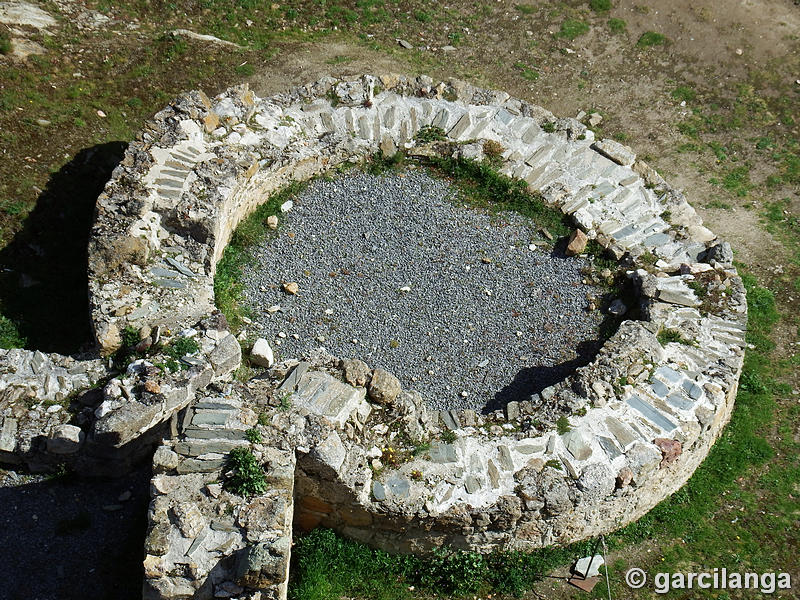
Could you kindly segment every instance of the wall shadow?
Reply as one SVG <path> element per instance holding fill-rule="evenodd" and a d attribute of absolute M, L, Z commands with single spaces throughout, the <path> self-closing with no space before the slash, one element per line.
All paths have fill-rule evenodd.
<path fill-rule="evenodd" d="M 28 600 L 34 598 L 57 598 L 61 600 L 140 600 L 142 596 L 143 565 L 142 558 L 150 496 L 149 484 L 151 473 L 150 465 L 144 465 L 123 477 L 107 480 L 82 478 L 69 474 L 53 479 L 0 487 L 0 504 L 3 508 L 3 525 L 0 529 L 0 543 L 3 558 L 0 562 L 0 600 Z"/>
<path fill-rule="evenodd" d="M 72 355 L 90 349 L 94 346 L 89 310 L 87 272 L 87 246 L 96 200 L 127 148 L 126 142 L 110 142 L 81 150 L 71 161 L 51 176 L 34 209 L 26 218 L 23 228 L 0 253 L 0 303 L 4 314 L 16 324 L 20 333 L 27 341 L 27 348 Z"/>

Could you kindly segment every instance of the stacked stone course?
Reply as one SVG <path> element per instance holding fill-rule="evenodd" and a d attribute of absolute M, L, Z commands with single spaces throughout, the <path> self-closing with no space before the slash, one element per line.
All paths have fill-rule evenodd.
<path fill-rule="evenodd" d="M 638 518 L 686 482 L 729 420 L 742 364 L 747 314 L 744 288 L 732 264 L 730 248 L 705 227 L 685 199 L 627 147 L 610 140 L 595 140 L 593 132 L 574 119 L 560 119 L 538 106 L 462 82 L 388 75 L 344 81 L 330 78 L 263 100 L 242 86 L 210 99 L 200 92 L 187 93 L 156 115 L 131 145 L 99 200 L 88 253 L 91 308 L 100 355 L 109 356 L 121 345 L 124 331 L 136 330 L 155 343 L 160 331 L 199 340 L 199 352 L 181 359 L 185 368 L 173 374 L 156 367 L 157 356 L 134 362 L 118 377 L 103 358 L 80 360 L 15 350 L 0 352 L 0 459 L 42 469 L 67 461 L 79 471 L 112 471 L 143 453 L 157 438 L 145 564 L 146 598 L 222 597 L 285 598 L 293 522 L 302 529 L 323 525 L 392 552 L 423 552 L 444 544 L 481 551 L 498 548 L 526 550 L 606 533 Z M 413 151 L 415 133 L 428 124 L 444 130 L 454 154 L 481 160 L 486 140 L 502 147 L 502 172 L 520 179 L 625 264 L 638 291 L 643 321 L 625 320 L 591 363 L 559 383 L 493 414 L 429 410 L 416 391 L 400 389 L 393 375 L 325 354 L 281 362 L 248 383 L 232 383 L 230 374 L 241 363 L 241 348 L 212 304 L 215 269 L 236 225 L 277 189 L 378 152 Z M 268 492 L 242 500 L 223 488 L 229 450 L 250 446 L 268 474 Z M 570 413 L 567 430 L 537 429 L 535 416 L 553 405 Z M 76 414 L 49 408 L 95 384 L 102 385 Z M 660 331 L 681 331 L 682 342 L 659 343 Z M 257 428 L 262 442 L 247 442 L 245 431 Z M 386 447 L 402 451 L 402 461 L 386 454 Z"/>

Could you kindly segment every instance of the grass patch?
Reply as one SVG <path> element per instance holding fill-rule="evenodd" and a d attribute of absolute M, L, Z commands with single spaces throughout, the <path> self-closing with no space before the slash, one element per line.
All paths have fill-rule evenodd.
<path fill-rule="evenodd" d="M 255 427 L 249 429 L 245 432 L 245 436 L 248 441 L 254 444 L 262 443 L 263 439 L 261 432 Z"/>
<path fill-rule="evenodd" d="M 750 178 L 750 170 L 748 166 L 741 166 L 732 168 L 726 170 L 721 178 L 715 177 L 709 180 L 710 183 L 721 186 L 726 190 L 739 197 L 743 197 L 747 196 L 749 191 L 753 188 Z"/>
<path fill-rule="evenodd" d="M 561 25 L 559 30 L 555 35 L 558 37 L 570 40 L 574 40 L 576 38 L 589 32 L 590 28 L 588 24 L 582 21 L 575 19 L 566 19 Z"/>
<path fill-rule="evenodd" d="M 241 281 L 243 270 L 253 259 L 248 253 L 248 249 L 262 240 L 272 232 L 266 224 L 268 216 L 280 214 L 280 206 L 289 199 L 297 195 L 308 185 L 304 182 L 293 182 L 283 189 L 275 193 L 237 226 L 218 266 L 214 282 L 215 305 L 222 311 L 233 331 L 237 331 L 241 329 L 247 310 L 241 303 L 243 296 L 243 285 Z"/>
<path fill-rule="evenodd" d="M 532 67 L 523 62 L 519 61 L 514 64 L 514 67 L 520 71 L 523 78 L 529 81 L 535 81 L 539 79 L 540 74 Z"/>
<path fill-rule="evenodd" d="M 595 12 L 603 13 L 610 11 L 612 7 L 611 0 L 590 0 L 589 5 L 591 9 Z"/>
<path fill-rule="evenodd" d="M 558 419 L 556 423 L 557 432 L 562 435 L 570 431 L 571 429 L 568 418 L 564 415 L 561 415 Z"/>
<path fill-rule="evenodd" d="M 663 346 L 669 343 L 678 343 L 686 345 L 692 345 L 692 341 L 685 338 L 682 335 L 677 329 L 660 329 L 657 335 L 658 342 Z"/>
<path fill-rule="evenodd" d="M 0 315 L 0 348 L 5 349 L 18 348 L 22 348 L 25 346 L 26 342 L 25 338 L 21 335 L 15 324 L 9 319 L 1 314 Z"/>
<path fill-rule="evenodd" d="M 696 98 L 696 94 L 695 90 L 690 87 L 686 86 L 678 86 L 671 92 L 671 96 L 678 101 L 684 101 L 688 102 L 692 101 Z"/>
<path fill-rule="evenodd" d="M 532 5 L 520 4 L 515 5 L 516 10 L 517 10 L 523 14 L 530 15 L 536 13 L 536 7 Z"/>
<path fill-rule="evenodd" d="M 11 50 L 11 41 L 9 36 L 4 33 L 0 33 L 0 54 L 8 54 Z"/>
<path fill-rule="evenodd" d="M 506 177 L 487 164 L 464 159 L 453 159 L 446 156 L 429 159 L 434 172 L 452 178 L 453 182 L 460 190 L 462 199 L 472 206 L 488 210 L 493 213 L 505 211 L 514 211 L 532 220 L 540 227 L 547 228 L 556 238 L 570 233 L 569 223 L 563 215 L 547 206 L 541 197 L 530 193 L 524 181 Z"/>
<path fill-rule="evenodd" d="M 636 46 L 640 48 L 645 48 L 660 45 L 664 45 L 666 42 L 666 37 L 662 34 L 652 31 L 648 31 L 643 33 L 637 41 Z"/>
<path fill-rule="evenodd" d="M 626 32 L 627 23 L 623 19 L 615 18 L 610 18 L 607 23 L 609 30 L 614 34 L 620 34 Z"/>
<path fill-rule="evenodd" d="M 228 468 L 234 472 L 225 482 L 225 488 L 244 497 L 260 494 L 267 490 L 267 485 L 263 469 L 251 451 L 245 448 L 235 448 L 229 453 Z"/>

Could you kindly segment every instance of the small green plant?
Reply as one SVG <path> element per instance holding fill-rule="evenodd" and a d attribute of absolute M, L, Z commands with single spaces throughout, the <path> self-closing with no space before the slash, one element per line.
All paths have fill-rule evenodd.
<path fill-rule="evenodd" d="M 547 133 L 551 133 L 555 132 L 556 128 L 555 123 L 553 122 L 544 122 L 541 127 L 543 131 Z"/>
<path fill-rule="evenodd" d="M 678 330 L 667 328 L 659 329 L 657 336 L 659 343 L 663 346 L 669 343 L 678 343 L 686 345 L 692 345 L 691 341 L 684 338 Z"/>
<path fill-rule="evenodd" d="M 267 485 L 263 469 L 253 454 L 251 450 L 244 448 L 235 448 L 229 453 L 228 468 L 232 472 L 225 482 L 226 489 L 244 497 L 260 494 L 267 490 Z"/>
<path fill-rule="evenodd" d="M 610 31 L 614 34 L 620 34 L 626 32 L 626 23 L 623 19 L 615 18 L 610 18 L 607 23 Z"/>
<path fill-rule="evenodd" d="M 291 393 L 287 391 L 283 391 L 278 397 L 278 409 L 284 412 L 287 411 L 291 408 Z"/>
<path fill-rule="evenodd" d="M 612 7 L 611 0 L 590 0 L 589 4 L 591 9 L 595 12 L 606 12 L 610 11 Z"/>
<path fill-rule="evenodd" d="M 457 439 L 457 435 L 451 430 L 445 428 L 440 435 L 441 440 L 447 443 L 454 443 Z"/>
<path fill-rule="evenodd" d="M 258 416 L 258 424 L 262 426 L 267 426 L 270 422 L 269 416 L 266 412 L 261 412 Z"/>
<path fill-rule="evenodd" d="M 686 86 L 678 86 L 672 91 L 671 96 L 676 100 L 689 102 L 694 100 L 696 96 L 695 90 L 690 87 Z"/>
<path fill-rule="evenodd" d="M 588 24 L 582 21 L 574 19 L 566 19 L 561 25 L 560 29 L 556 34 L 557 37 L 573 40 L 578 37 L 587 33 L 590 29 Z"/>
<path fill-rule="evenodd" d="M 245 436 L 248 441 L 254 444 L 258 444 L 263 441 L 263 437 L 261 433 L 256 427 L 248 429 L 245 433 Z"/>
<path fill-rule="evenodd" d="M 409 474 L 409 475 L 412 480 L 419 481 L 423 479 L 423 473 L 419 470 L 412 470 Z"/>
<path fill-rule="evenodd" d="M 636 46 L 640 48 L 644 48 L 651 47 L 657 45 L 662 45 L 666 43 L 666 37 L 660 33 L 649 31 L 643 33 L 637 41 Z"/>
<path fill-rule="evenodd" d="M 235 69 L 236 74 L 240 76 L 248 77 L 253 75 L 255 70 L 252 64 L 248 63 L 244 63 L 237 66 Z"/>
<path fill-rule="evenodd" d="M 0 33 L 0 54 L 4 55 L 9 53 L 11 50 L 11 41 L 8 35 L 4 33 Z"/>
<path fill-rule="evenodd" d="M 430 22 L 432 18 L 431 14 L 422 10 L 415 10 L 414 13 L 414 17 L 418 22 L 426 23 Z"/>
<path fill-rule="evenodd" d="M 416 133 L 415 139 L 420 143 L 429 143 L 437 141 L 443 141 L 447 139 L 446 133 L 441 127 L 430 125 L 425 125 Z"/>
<path fill-rule="evenodd" d="M 199 345 L 197 341 L 194 337 L 181 337 L 175 340 L 164 349 L 164 353 L 173 359 L 178 360 L 187 355 L 191 355 L 199 351 Z"/>
<path fill-rule="evenodd" d="M 562 470 L 562 465 L 560 461 L 556 459 L 550 459 L 543 465 L 547 468 L 551 468 L 559 470 Z"/>
<path fill-rule="evenodd" d="M 417 456 L 426 452 L 430 449 L 430 443 L 426 442 L 422 442 L 414 445 L 412 452 L 412 456 Z"/>
<path fill-rule="evenodd" d="M 564 434 L 570 431 L 571 427 L 568 419 L 565 415 L 561 415 L 558 419 L 556 423 L 557 432 L 560 434 Z"/>
<path fill-rule="evenodd" d="M 532 67 L 521 61 L 515 63 L 514 67 L 520 70 L 523 78 L 529 81 L 535 81 L 539 79 L 539 72 Z"/>
<path fill-rule="evenodd" d="M 494 140 L 485 140 L 483 146 L 483 150 L 484 154 L 492 164 L 499 163 L 500 160 L 505 149 L 500 143 Z"/>

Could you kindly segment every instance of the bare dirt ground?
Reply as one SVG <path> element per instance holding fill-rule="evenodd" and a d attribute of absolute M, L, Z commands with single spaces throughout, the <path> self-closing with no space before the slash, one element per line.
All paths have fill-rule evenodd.
<path fill-rule="evenodd" d="M 560 1 L 352 1 L 267 3 L 212 1 L 75 2 L 60 0 L 40 4 L 57 22 L 42 31 L 30 25 L 0 24 L 0 50 L 5 36 L 12 49 L 0 52 L 0 342 L 71 352 L 89 341 L 85 302 L 85 238 L 93 202 L 120 149 L 147 117 L 181 91 L 199 87 L 212 94 L 246 80 L 259 95 L 268 95 L 328 75 L 392 72 L 459 78 L 533 101 L 561 116 L 598 112 L 603 118 L 596 133 L 627 143 L 688 196 L 712 230 L 731 242 L 743 269 L 772 291 L 783 318 L 772 337 L 775 347 L 763 372 L 774 373 L 774 415 L 760 431 L 774 451 L 772 459 L 750 470 L 721 498 L 699 539 L 657 538 L 610 554 L 618 580 L 623 565 L 655 569 L 666 555 L 672 568 L 696 566 L 725 559 L 732 564 L 790 570 L 800 583 L 800 563 L 797 558 L 800 486 L 795 457 L 800 439 L 798 355 L 800 264 L 800 6 L 796 0 L 671 0 L 613 0 L 606 12 L 602 2 Z M 244 50 L 167 35 L 175 27 L 208 33 L 243 44 Z M 545 580 L 529 597 L 565 598 L 581 594 L 555 580 Z M 615 582 L 615 597 L 634 597 L 632 591 Z M 396 39 L 408 40 L 415 48 L 403 50 Z M 766 540 L 777 529 L 783 539 Z M 669 597 L 694 598 L 694 592 Z"/>

